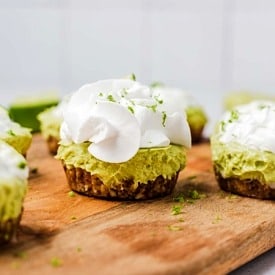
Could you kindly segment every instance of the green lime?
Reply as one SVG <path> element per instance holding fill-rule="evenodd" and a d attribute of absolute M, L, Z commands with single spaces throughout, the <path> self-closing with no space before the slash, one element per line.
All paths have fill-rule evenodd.
<path fill-rule="evenodd" d="M 60 101 L 58 97 L 52 96 L 42 96 L 40 97 L 31 97 L 21 98 L 16 100 L 10 105 L 9 110 L 9 114 L 12 120 L 13 120 L 23 126 L 32 129 L 32 132 L 39 132 L 40 130 L 40 124 L 38 120 L 37 119 L 37 115 L 41 112 L 45 110 L 47 108 L 57 105 Z"/>

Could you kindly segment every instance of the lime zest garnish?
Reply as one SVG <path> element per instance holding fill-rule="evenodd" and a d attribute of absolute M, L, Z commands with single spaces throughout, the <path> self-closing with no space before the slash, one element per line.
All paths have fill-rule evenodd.
<path fill-rule="evenodd" d="M 50 262 L 53 267 L 58 267 L 62 266 L 62 261 L 57 257 L 53 257 Z"/>
<path fill-rule="evenodd" d="M 26 162 L 22 161 L 19 163 L 18 164 L 18 168 L 23 169 L 26 167 Z"/>
<path fill-rule="evenodd" d="M 178 215 L 182 213 L 182 211 L 183 205 L 174 205 L 172 208 L 172 215 Z"/>
<path fill-rule="evenodd" d="M 168 230 L 173 231 L 180 231 L 184 229 L 180 226 L 176 225 L 168 225 Z"/>
<path fill-rule="evenodd" d="M 68 194 L 69 197 L 75 197 L 75 193 L 73 191 L 69 191 Z"/>

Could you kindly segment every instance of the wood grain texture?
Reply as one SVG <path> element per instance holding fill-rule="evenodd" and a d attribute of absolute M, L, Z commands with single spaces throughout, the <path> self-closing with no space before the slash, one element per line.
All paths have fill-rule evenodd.
<path fill-rule="evenodd" d="M 173 194 L 161 199 L 138 202 L 125 202 L 101 200 L 78 195 L 71 198 L 68 194 L 69 190 L 61 164 L 50 155 L 42 138 L 38 134 L 34 139 L 28 158 L 30 166 L 38 168 L 38 172 L 30 177 L 28 193 L 24 205 L 24 213 L 18 238 L 16 242 L 1 248 L 0 255 L 1 274 L 58 274 L 224 274 L 236 268 L 275 246 L 275 201 L 263 201 L 231 195 L 220 190 L 215 180 L 212 169 L 209 145 L 207 142 L 196 145 L 189 151 L 187 167 L 181 173 Z M 195 190 L 202 194 L 200 199 L 193 200 L 188 195 L 190 190 Z M 184 203 L 175 199 L 185 197 Z M 174 216 L 175 205 L 179 213 Z"/>

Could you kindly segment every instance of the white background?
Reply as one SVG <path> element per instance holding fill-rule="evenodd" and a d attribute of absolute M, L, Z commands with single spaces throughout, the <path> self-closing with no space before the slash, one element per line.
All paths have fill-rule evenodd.
<path fill-rule="evenodd" d="M 59 92 L 61 96 L 78 88 L 83 84 L 101 79 L 119 77 L 135 73 L 138 81 L 147 84 L 158 81 L 190 91 L 205 108 L 212 125 L 223 110 L 223 100 L 225 95 L 232 90 L 248 90 L 254 92 L 275 93 L 275 1 L 269 0 L 121 0 L 0 0 L 0 104 L 8 106 L 13 99 L 19 95 L 44 93 L 46 90 L 53 89 Z"/>
<path fill-rule="evenodd" d="M 222 112 L 224 96 L 230 91 L 247 89 L 248 91 L 275 94 L 275 0 L 269 0 L 62 0 L 0 0 L 0 104 L 7 106 L 19 95 L 43 93 L 50 89 L 57 90 L 61 96 L 73 91 L 84 84 L 101 79 L 119 77 L 134 73 L 138 81 L 147 84 L 158 81 L 190 91 L 206 110 L 210 120 L 207 132 L 211 133 L 211 127 Z M 259 258 L 247 267 L 234 274 L 245 274 L 252 270 L 258 274 L 274 274 L 274 253 Z"/>

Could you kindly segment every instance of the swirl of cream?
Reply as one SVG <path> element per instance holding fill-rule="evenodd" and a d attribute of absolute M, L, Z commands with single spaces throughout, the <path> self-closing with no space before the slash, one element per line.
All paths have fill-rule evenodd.
<path fill-rule="evenodd" d="M 219 124 L 219 139 L 222 143 L 235 142 L 245 145 L 251 148 L 269 151 L 275 153 L 275 123 L 274 125 L 275 117 L 275 103 L 267 101 L 254 101 L 250 103 L 242 105 L 236 107 L 231 111 L 226 112 L 222 118 Z"/>
<path fill-rule="evenodd" d="M 164 86 L 158 86 L 154 88 L 153 89 L 153 97 L 157 98 L 164 101 L 164 105 L 163 107 L 169 112 L 175 112 L 175 104 L 173 103 L 177 102 L 176 106 L 180 109 L 176 110 L 179 112 L 185 110 L 187 107 L 192 106 L 199 106 L 194 97 L 189 93 L 181 89 L 177 88 L 170 87 Z"/>
<path fill-rule="evenodd" d="M 0 141 L 0 152 L 1 150 L 0 159 L 0 177 L 1 181 L 5 181 L 5 182 L 13 184 L 13 179 L 18 179 L 24 181 L 26 181 L 28 177 L 29 171 L 25 158 L 20 154 L 12 147 L 6 143 L 2 141 Z"/>
<path fill-rule="evenodd" d="M 25 130 L 23 131 L 28 132 L 30 131 L 26 128 L 22 127 L 19 123 L 12 121 L 10 117 L 9 116 L 8 111 L 4 108 L 0 106 L 0 137 L 2 137 L 4 138 L 8 136 L 10 131 L 15 132 L 15 134 L 20 131 Z"/>
<path fill-rule="evenodd" d="M 183 145 L 189 148 L 191 145 L 191 136 L 189 127 L 184 112 L 170 111 L 166 111 L 161 100 L 152 96 L 152 92 L 150 88 L 132 80 L 126 79 L 110 79 L 88 84 L 83 86 L 71 96 L 63 111 L 64 119 L 60 129 L 61 141 L 63 144 L 73 142 L 78 144 L 86 141 L 90 141 L 89 152 L 98 159 L 108 162 L 117 163 L 126 161 L 133 157 L 137 152 L 139 148 L 144 148 L 168 146 L 171 143 Z M 175 107 L 178 111 L 176 98 L 173 103 Z"/>

